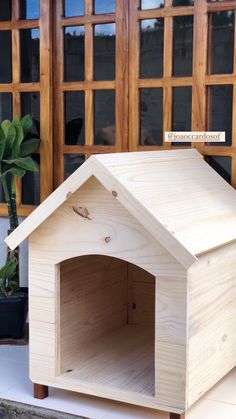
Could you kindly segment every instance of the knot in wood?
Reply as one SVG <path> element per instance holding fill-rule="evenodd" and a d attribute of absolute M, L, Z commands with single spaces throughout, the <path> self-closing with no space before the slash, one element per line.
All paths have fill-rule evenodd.
<path fill-rule="evenodd" d="M 77 214 L 86 219 L 91 220 L 89 212 L 87 208 L 78 206 L 73 206 L 73 211 Z"/>
<path fill-rule="evenodd" d="M 117 197 L 118 193 L 117 192 L 113 190 L 112 193 L 113 196 L 116 197 Z"/>
<path fill-rule="evenodd" d="M 108 235 L 106 238 L 105 236 L 105 242 L 108 243 L 112 240 L 111 239 Z"/>
<path fill-rule="evenodd" d="M 72 194 L 73 193 L 69 191 L 66 195 L 66 198 L 69 198 Z"/>

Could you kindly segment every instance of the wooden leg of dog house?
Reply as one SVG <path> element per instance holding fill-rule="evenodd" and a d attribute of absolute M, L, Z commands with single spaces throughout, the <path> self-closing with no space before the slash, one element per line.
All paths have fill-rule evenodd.
<path fill-rule="evenodd" d="M 179 414 L 174 413 L 170 413 L 170 419 L 185 419 L 185 413 Z"/>
<path fill-rule="evenodd" d="M 43 385 L 39 384 L 33 384 L 34 388 L 34 398 L 39 399 L 43 399 L 47 397 L 48 397 L 48 386 Z"/>

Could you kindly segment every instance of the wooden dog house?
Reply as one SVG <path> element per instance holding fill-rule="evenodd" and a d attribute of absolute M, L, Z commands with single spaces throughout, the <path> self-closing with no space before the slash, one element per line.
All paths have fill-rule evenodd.
<path fill-rule="evenodd" d="M 47 385 L 172 412 L 172 417 L 177 417 L 236 365 L 236 192 L 208 165 L 196 150 L 184 150 L 113 154 L 92 156 L 24 221 L 5 241 L 13 249 L 29 236 L 29 267 L 30 377 L 35 384 L 37 398 L 46 396 Z"/>

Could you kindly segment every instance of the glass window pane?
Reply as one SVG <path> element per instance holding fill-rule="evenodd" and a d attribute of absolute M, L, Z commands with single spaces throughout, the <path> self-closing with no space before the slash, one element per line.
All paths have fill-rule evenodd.
<path fill-rule="evenodd" d="M 94 145 L 114 145 L 115 143 L 115 92 L 111 90 L 107 90 L 103 91 L 94 91 L 94 111 L 95 125 L 94 130 L 95 128 Z"/>
<path fill-rule="evenodd" d="M 30 114 L 33 120 L 33 127 L 31 133 L 27 134 L 26 138 L 40 138 L 40 94 L 37 92 L 23 92 L 25 93 L 21 93 L 21 115 L 22 117 L 28 114 Z"/>
<path fill-rule="evenodd" d="M 4 31 L 0 31 L 0 47 L 1 55 L 0 76 L 0 83 L 11 83 L 12 79 L 12 58 L 11 56 L 12 52 L 12 48 L 11 31 L 7 30 L 2 30 Z"/>
<path fill-rule="evenodd" d="M 115 80 L 115 23 L 95 25 L 94 30 L 94 80 Z"/>
<path fill-rule="evenodd" d="M 163 135 L 163 92 L 162 88 L 148 88 L 146 89 L 140 89 L 140 145 L 146 146 L 151 145 L 162 145 Z"/>
<path fill-rule="evenodd" d="M 116 1 L 114 0 L 94 0 L 94 13 L 97 14 L 107 13 L 111 13 L 115 12 L 116 5 Z"/>
<path fill-rule="evenodd" d="M 207 155 L 206 160 L 214 170 L 215 170 L 229 183 L 231 183 L 231 157 L 225 156 L 208 156 Z"/>
<path fill-rule="evenodd" d="M 21 62 L 21 82 L 38 82 L 39 80 L 40 57 L 39 52 L 39 42 L 40 34 L 39 29 L 25 29 L 20 31 L 20 44 L 21 58 L 20 56 Z"/>
<path fill-rule="evenodd" d="M 145 10 L 146 9 L 151 9 L 164 7 L 164 0 L 141 0 L 141 9 Z"/>
<path fill-rule="evenodd" d="M 84 91 L 77 91 L 75 92 L 66 92 L 65 95 L 65 145 L 84 145 L 85 141 L 85 106 Z"/>
<path fill-rule="evenodd" d="M 77 26 L 73 27 L 66 27 L 64 33 L 64 81 L 80 81 L 84 80 L 84 73 L 85 55 L 84 42 L 85 38 L 84 31 L 84 26 Z"/>
<path fill-rule="evenodd" d="M 173 18 L 173 76 L 192 76 L 192 67 L 193 45 L 193 16 L 178 16 Z"/>
<path fill-rule="evenodd" d="M 0 15 L 0 21 L 6 21 L 11 20 L 11 0 L 1 0 Z"/>
<path fill-rule="evenodd" d="M 64 0 L 64 15 L 65 17 L 80 16 L 84 15 L 84 0 Z"/>
<path fill-rule="evenodd" d="M 22 204 L 31 205 L 38 205 L 40 202 L 40 168 L 38 172 L 27 172 L 23 178 L 22 179 Z M 35 154 L 32 156 L 35 161 L 40 165 L 40 156 L 39 154 Z"/>
<path fill-rule="evenodd" d="M 82 154 L 65 154 L 64 157 L 64 176 L 65 180 L 67 178 L 84 163 L 85 159 L 85 156 Z"/>
<path fill-rule="evenodd" d="M 189 6 L 194 5 L 194 0 L 173 0 L 173 6 Z"/>
<path fill-rule="evenodd" d="M 175 131 L 191 131 L 191 119 L 192 97 L 192 88 L 188 86 L 189 87 L 173 87 L 173 106 L 172 113 L 173 111 L 172 120 L 172 129 Z"/>
<path fill-rule="evenodd" d="M 0 93 L 0 122 L 6 119 L 12 120 L 12 94 L 10 93 Z"/>
<path fill-rule="evenodd" d="M 192 87 L 173 87 L 173 97 L 172 120 L 172 131 L 191 131 L 191 121 L 192 99 Z M 177 142 L 179 143 L 174 142 L 173 145 L 180 146 L 187 146 L 191 144 L 186 142 Z"/>
<path fill-rule="evenodd" d="M 233 73 L 234 41 L 234 11 L 225 11 L 223 12 L 212 13 L 210 16 L 210 42 L 211 46 L 209 58 L 210 59 L 209 68 L 211 74 Z"/>
<path fill-rule="evenodd" d="M 217 143 L 208 143 L 213 146 L 217 145 L 222 146 L 230 146 L 232 142 L 232 113 L 233 93 L 233 89 L 232 85 L 216 85 L 214 86 L 208 86 L 208 100 L 209 104 L 208 117 L 208 129 L 211 131 L 225 131 L 225 136 L 226 141 Z"/>
<path fill-rule="evenodd" d="M 40 0 L 20 0 L 20 19 L 38 19 L 40 16 Z"/>
<path fill-rule="evenodd" d="M 160 18 L 155 19 L 150 19 L 141 21 L 140 46 L 140 78 L 149 78 L 162 77 L 163 73 L 163 56 L 164 34 L 164 19 Z"/>

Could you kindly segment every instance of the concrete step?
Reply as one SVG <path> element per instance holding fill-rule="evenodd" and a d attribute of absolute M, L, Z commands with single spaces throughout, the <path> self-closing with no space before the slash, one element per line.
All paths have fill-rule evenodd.
<path fill-rule="evenodd" d="M 58 412 L 54 410 L 51 410 L 43 408 L 10 401 L 0 399 L 0 419 L 89 419 L 84 417 L 75 415 L 70 415 L 72 414 Z"/>

